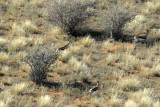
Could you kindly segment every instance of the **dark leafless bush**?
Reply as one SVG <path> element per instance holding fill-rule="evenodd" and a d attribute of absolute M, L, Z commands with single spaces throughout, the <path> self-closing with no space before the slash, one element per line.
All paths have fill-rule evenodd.
<path fill-rule="evenodd" d="M 29 52 L 29 55 L 27 57 L 26 56 L 24 60 L 31 68 L 31 70 L 30 77 L 32 81 L 38 84 L 40 84 L 46 80 L 46 76 L 47 76 L 46 74 L 49 70 L 50 65 L 54 63 L 56 60 L 58 56 L 57 52 L 55 51 L 50 51 L 49 49 L 39 48 L 35 50 L 33 51 L 35 52 Z"/>
<path fill-rule="evenodd" d="M 124 8 L 119 6 L 120 5 L 113 5 L 107 10 L 106 17 L 106 33 L 107 37 L 110 37 L 112 34 L 112 37 L 116 40 L 122 39 L 123 37 L 123 33 L 122 29 L 124 25 L 134 17 L 133 12 L 130 11 Z"/>
<path fill-rule="evenodd" d="M 85 10 L 87 9 L 87 8 L 92 6 L 93 4 L 93 2 L 89 2 L 89 0 L 83 0 L 83 3 L 82 0 L 52 0 L 52 1 L 48 9 L 48 14 L 49 20 L 53 22 L 53 24 L 60 27 L 69 33 L 72 34 L 77 30 L 79 24 L 80 24 L 88 18 L 91 14 L 91 12 Z"/>

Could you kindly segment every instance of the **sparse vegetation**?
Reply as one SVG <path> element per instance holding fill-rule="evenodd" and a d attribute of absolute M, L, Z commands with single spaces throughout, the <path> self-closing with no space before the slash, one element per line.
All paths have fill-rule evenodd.
<path fill-rule="evenodd" d="M 140 85 L 140 81 L 138 79 L 134 78 L 129 78 L 125 79 L 122 79 L 120 82 L 120 87 L 124 90 L 135 90 L 135 89 L 139 88 Z"/>
<path fill-rule="evenodd" d="M 89 37 L 82 38 L 80 41 L 81 44 L 86 47 L 91 46 L 91 45 L 94 41 L 94 39 L 93 39 L 88 36 Z"/>
<path fill-rule="evenodd" d="M 49 106 L 51 103 L 52 98 L 48 95 L 44 95 L 46 96 L 41 96 L 38 101 L 38 106 L 40 107 Z"/>
<path fill-rule="evenodd" d="M 49 20 L 53 22 L 53 24 L 63 29 L 70 34 L 76 33 L 74 32 L 76 31 L 78 26 L 83 23 L 86 19 L 88 19 L 91 14 L 89 11 L 86 11 L 88 7 L 92 6 L 93 3 L 91 1 L 83 0 L 84 1 L 78 0 L 63 0 L 65 1 L 57 0 L 52 0 L 51 4 L 50 2 L 50 7 L 48 11 L 48 16 Z"/>
<path fill-rule="evenodd" d="M 22 49 L 27 45 L 27 41 L 25 40 L 28 38 L 22 37 L 15 39 L 11 41 L 8 47 L 8 52 L 18 51 Z"/>
<path fill-rule="evenodd" d="M 69 61 L 69 65 L 70 65 L 72 70 L 74 71 L 72 72 L 79 72 L 77 73 L 81 72 L 85 72 L 88 68 L 87 65 L 77 60 L 76 58 L 72 57 Z"/>
<path fill-rule="evenodd" d="M 15 84 L 15 87 L 14 85 L 13 89 L 16 94 L 20 94 L 27 86 L 27 84 L 23 83 L 18 83 L 20 84 Z"/>
<path fill-rule="evenodd" d="M 134 15 L 126 9 L 124 9 L 126 8 L 118 5 L 111 5 L 107 11 L 106 14 L 106 29 L 105 27 L 107 37 L 111 37 L 111 35 L 114 39 L 118 40 L 119 39 L 123 39 L 123 32 L 122 30 L 125 24 L 132 19 Z"/>
<path fill-rule="evenodd" d="M 8 54 L 4 52 L 0 52 L 0 63 L 4 63 L 9 59 L 9 55 Z"/>
<path fill-rule="evenodd" d="M 159 88 L 160 84 L 159 80 L 160 74 L 160 7 L 159 0 L 0 0 L 0 107 L 50 107 L 54 106 L 59 107 L 114 107 L 160 107 L 160 92 Z M 134 42 L 135 36 L 138 38 L 145 38 L 146 30 L 150 31 L 145 42 Z M 90 89 L 92 89 L 93 93 L 90 93 Z"/>
<path fill-rule="evenodd" d="M 55 51 L 51 51 L 46 49 L 39 48 L 35 50 L 34 50 L 33 54 L 31 51 L 30 54 L 27 56 L 26 57 L 24 61 L 31 67 L 31 70 L 30 77 L 32 81 L 38 84 L 40 84 L 45 81 L 47 77 L 46 73 L 50 71 L 49 70 L 50 65 L 54 63 L 57 58 L 57 53 Z"/>

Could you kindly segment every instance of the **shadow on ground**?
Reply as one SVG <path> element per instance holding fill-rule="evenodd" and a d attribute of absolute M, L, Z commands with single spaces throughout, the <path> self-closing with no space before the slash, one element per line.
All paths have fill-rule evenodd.
<path fill-rule="evenodd" d="M 86 83 L 78 82 L 74 82 L 72 83 L 66 84 L 65 83 L 66 87 L 71 88 L 76 88 L 83 91 L 84 90 L 89 89 L 91 86 L 92 85 L 94 84 L 90 82 Z M 48 82 L 44 82 L 41 84 L 37 84 L 40 85 L 50 88 L 54 88 L 53 87 L 58 90 L 63 87 L 62 83 L 60 82 L 50 82 L 46 81 Z"/>

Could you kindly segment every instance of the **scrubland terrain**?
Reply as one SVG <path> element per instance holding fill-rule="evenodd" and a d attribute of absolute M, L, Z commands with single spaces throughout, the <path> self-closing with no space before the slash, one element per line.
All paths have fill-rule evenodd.
<path fill-rule="evenodd" d="M 160 0 L 75 0 L 0 0 L 0 107 L 85 107 L 160 107 L 160 45 L 159 41 L 160 37 Z M 134 37 L 135 36 L 144 35 L 144 32 L 149 29 L 148 39 L 144 42 L 132 42 Z M 89 94 L 89 90 L 96 85 L 99 80 L 98 90 L 97 90 Z M 67 43 L 67 48 L 56 51 L 57 49 L 65 47 Z"/>

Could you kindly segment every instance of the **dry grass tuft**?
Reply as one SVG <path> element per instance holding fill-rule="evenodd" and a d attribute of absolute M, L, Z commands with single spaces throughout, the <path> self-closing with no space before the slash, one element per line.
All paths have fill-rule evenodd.
<path fill-rule="evenodd" d="M 130 22 L 125 25 L 124 29 L 128 31 L 129 32 L 134 30 L 139 33 L 144 29 L 144 27 L 143 23 L 147 20 L 145 16 L 143 15 L 136 15 L 138 16 L 134 16 L 136 17 Z"/>
<path fill-rule="evenodd" d="M 0 100 L 0 107 L 7 107 L 7 104 L 4 103 L 4 101 Z"/>
<path fill-rule="evenodd" d="M 71 67 L 71 69 L 75 72 L 87 71 L 88 68 L 87 65 L 77 60 L 77 59 L 73 57 L 68 61 L 70 62 L 68 62 Z"/>
<path fill-rule="evenodd" d="M 24 36 L 25 34 L 25 30 L 21 27 L 22 26 L 17 24 L 17 23 L 14 23 L 12 26 L 12 32 L 14 36 Z"/>
<path fill-rule="evenodd" d="M 10 43 L 8 47 L 8 52 L 11 52 L 20 50 L 24 48 L 28 43 L 27 38 L 25 37 L 20 37 L 16 39 L 13 39 Z"/>
<path fill-rule="evenodd" d="M 89 55 L 84 55 L 82 58 L 82 62 L 88 65 L 91 63 L 91 56 Z"/>
<path fill-rule="evenodd" d="M 62 60 L 64 62 L 68 62 L 69 59 L 72 54 L 71 54 L 70 50 L 66 49 L 68 50 L 64 50 L 61 54 L 59 58 L 61 59 L 59 60 Z"/>
<path fill-rule="evenodd" d="M 25 72 L 27 72 L 31 71 L 31 69 L 29 65 L 24 63 L 20 65 L 19 69 Z"/>
<path fill-rule="evenodd" d="M 150 89 L 144 89 L 144 90 L 141 90 L 135 93 L 134 93 L 130 96 L 132 99 L 135 99 L 137 101 L 138 104 L 142 105 L 142 107 L 144 107 L 145 106 L 145 107 L 148 107 L 148 104 L 150 105 L 152 103 L 152 99 L 151 97 L 153 92 L 154 92 L 151 90 Z M 143 105 L 144 105 L 144 106 Z M 146 106 L 145 105 L 146 105 Z M 149 106 L 150 107 L 150 106 Z"/>
<path fill-rule="evenodd" d="M 152 98 L 148 96 L 144 96 L 140 99 L 139 103 L 140 107 L 151 107 L 152 106 L 152 102 L 153 102 Z"/>
<path fill-rule="evenodd" d="M 140 85 L 140 81 L 136 78 L 123 78 L 125 79 L 121 79 L 119 82 L 119 84 L 122 90 L 133 90 L 137 89 Z"/>
<path fill-rule="evenodd" d="M 0 52 L 0 63 L 4 63 L 8 61 L 7 60 L 9 59 L 9 54 L 8 54 L 4 52 Z"/>
<path fill-rule="evenodd" d="M 71 46 L 70 45 L 69 50 L 72 54 L 80 54 L 81 52 L 82 46 Z"/>
<path fill-rule="evenodd" d="M 29 20 L 27 20 L 23 22 L 21 27 L 27 32 L 34 33 L 40 32 L 39 31 L 35 25 Z"/>
<path fill-rule="evenodd" d="M 59 60 L 62 60 L 64 62 L 68 62 L 69 58 L 74 54 L 81 54 L 81 46 L 70 46 L 69 48 L 63 51 L 62 52 L 59 58 L 61 59 Z"/>
<path fill-rule="evenodd" d="M 92 97 L 91 102 L 94 106 L 95 107 L 105 107 L 107 104 L 104 98 L 100 98 L 96 97 L 97 98 L 93 98 Z"/>
<path fill-rule="evenodd" d="M 117 60 L 118 62 L 119 57 L 121 56 L 117 54 L 109 54 L 106 59 L 106 63 L 109 65 L 111 65 L 115 63 Z"/>
<path fill-rule="evenodd" d="M 33 0 L 30 2 L 32 6 L 36 6 L 41 7 L 43 6 L 44 0 Z"/>
<path fill-rule="evenodd" d="M 147 8 L 142 8 L 142 12 L 145 14 L 150 14 L 155 13 L 159 11 L 160 11 L 160 4 L 159 0 L 151 0 L 153 1 L 149 1 L 145 3 L 145 7 Z"/>
<path fill-rule="evenodd" d="M 151 34 L 156 38 L 160 38 L 160 29 L 157 29 L 155 28 L 151 30 Z"/>
<path fill-rule="evenodd" d="M 125 57 L 124 61 L 125 59 L 125 67 L 129 69 L 135 69 L 140 71 L 142 66 L 140 66 L 140 60 L 135 57 L 135 56 L 130 54 L 130 51 L 129 53 L 127 52 L 124 57 Z"/>
<path fill-rule="evenodd" d="M 55 27 L 52 28 L 50 32 L 50 34 L 57 37 L 58 38 L 62 37 L 62 35 L 67 35 L 67 34 L 64 30 L 60 28 L 55 26 Z"/>
<path fill-rule="evenodd" d="M 38 46 L 43 44 L 43 39 L 39 37 L 35 37 L 37 38 L 34 38 L 34 46 Z"/>
<path fill-rule="evenodd" d="M 28 32 L 31 33 L 39 33 L 40 32 L 36 26 L 29 20 L 25 20 L 27 21 L 21 22 L 21 24 L 14 23 L 12 26 L 12 32 L 14 36 L 23 36 L 27 34 Z"/>
<path fill-rule="evenodd" d="M 108 106 L 111 107 L 120 107 L 123 101 L 123 100 L 118 98 L 117 95 L 113 95 L 115 96 L 112 96 L 110 100 L 108 102 Z"/>
<path fill-rule="evenodd" d="M 0 37 L 0 47 L 5 45 L 7 42 L 7 40 L 5 39 Z"/>
<path fill-rule="evenodd" d="M 17 94 L 23 93 L 21 92 L 24 91 L 27 87 L 28 85 L 25 83 L 17 83 L 19 84 L 15 84 L 13 88 L 13 91 Z"/>
<path fill-rule="evenodd" d="M 93 38 L 92 40 L 92 38 L 88 36 L 89 37 L 85 37 L 80 40 L 80 42 L 83 46 L 88 47 L 90 46 L 95 42 Z"/>
<path fill-rule="evenodd" d="M 136 32 L 136 34 L 142 33 L 145 29 L 150 29 L 150 28 L 153 24 L 153 20 L 152 20 L 148 18 L 144 15 L 140 15 L 142 14 L 135 16 L 136 17 L 132 20 L 131 21 L 131 22 L 126 23 L 123 29 L 125 30 L 123 31 L 130 32 L 134 32 L 132 31 Z"/>
<path fill-rule="evenodd" d="M 139 107 L 137 103 L 133 100 L 130 100 L 130 99 L 126 101 L 124 105 L 124 107 Z"/>
<path fill-rule="evenodd" d="M 153 107 L 159 107 L 160 103 L 159 101 L 156 101 L 153 105 Z"/>
<path fill-rule="evenodd" d="M 1 70 L 0 71 L 1 74 L 5 74 L 8 73 L 8 72 L 11 68 L 8 66 L 3 66 Z"/>
<path fill-rule="evenodd" d="M 102 48 L 109 49 L 114 46 L 114 43 L 110 43 L 109 41 L 105 41 L 105 43 L 104 41 L 102 46 L 104 47 Z"/>
<path fill-rule="evenodd" d="M 7 90 L 0 93 L 0 107 L 9 107 L 9 105 L 11 102 L 13 97 L 12 96 L 9 90 Z"/>
<path fill-rule="evenodd" d="M 41 96 L 38 100 L 38 106 L 41 107 L 45 107 L 50 105 L 52 100 L 52 98 L 48 95 L 44 95 L 46 96 Z"/>

